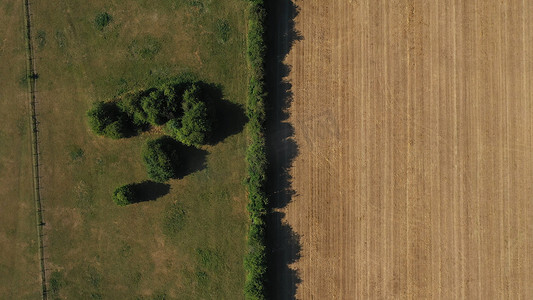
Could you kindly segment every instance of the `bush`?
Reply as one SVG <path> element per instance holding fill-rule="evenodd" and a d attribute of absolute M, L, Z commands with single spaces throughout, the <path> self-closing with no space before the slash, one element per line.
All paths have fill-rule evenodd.
<path fill-rule="evenodd" d="M 102 31 L 112 20 L 112 16 L 106 12 L 104 12 L 97 15 L 94 20 L 94 24 L 96 29 Z"/>
<path fill-rule="evenodd" d="M 114 193 L 113 194 L 113 200 L 117 205 L 121 206 L 125 206 L 136 202 L 136 196 L 135 189 L 133 184 L 126 184 L 115 189 Z"/>
<path fill-rule="evenodd" d="M 50 276 L 49 283 L 49 288 L 48 292 L 53 296 L 58 294 L 60 291 L 60 289 L 66 285 L 63 275 L 60 271 L 53 271 Z"/>
<path fill-rule="evenodd" d="M 175 141 L 168 137 L 165 136 L 154 140 L 148 140 L 142 151 L 143 160 L 147 169 L 148 177 L 158 182 L 164 182 L 172 178 L 176 178 L 179 165 L 180 165 L 179 157 Z"/>
<path fill-rule="evenodd" d="M 113 102 L 100 102 L 93 103 L 93 107 L 86 113 L 89 119 L 89 126 L 95 134 L 106 136 L 115 139 L 123 138 L 130 134 L 132 125 L 127 115 L 121 111 L 119 107 Z"/>

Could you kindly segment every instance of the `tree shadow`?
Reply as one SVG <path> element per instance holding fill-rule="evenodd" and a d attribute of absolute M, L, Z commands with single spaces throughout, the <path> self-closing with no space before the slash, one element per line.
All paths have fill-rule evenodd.
<path fill-rule="evenodd" d="M 287 78 L 292 68 L 284 62 L 293 45 L 304 38 L 295 28 L 294 18 L 299 14 L 299 8 L 290 0 L 273 0 L 267 2 L 266 6 L 268 14 L 267 21 L 268 26 L 267 37 L 268 47 L 267 64 L 267 86 L 270 93 L 268 99 L 266 128 L 270 163 L 268 189 L 271 209 L 268 219 L 268 232 L 267 237 L 270 255 L 269 264 L 269 279 L 271 299 L 295 299 L 298 286 L 301 282 L 301 278 L 296 270 L 292 269 L 290 265 L 299 260 L 301 251 L 300 238 L 284 220 L 285 214 L 279 211 L 287 206 L 291 201 L 295 193 L 292 187 L 292 179 L 289 172 L 294 159 L 298 154 L 298 146 L 294 138 L 294 127 L 288 122 L 289 114 L 288 110 L 293 102 L 292 83 Z"/>
<path fill-rule="evenodd" d="M 211 145 L 215 145 L 224 140 L 228 137 L 241 132 L 246 124 L 247 120 L 244 109 L 241 105 L 226 100 L 223 95 L 223 90 L 220 85 L 198 81 L 196 84 L 200 87 L 202 99 L 207 102 L 210 108 L 210 117 L 213 121 L 213 130 L 208 142 Z"/>
<path fill-rule="evenodd" d="M 170 158 L 172 161 L 172 165 L 175 175 L 171 178 L 176 179 L 181 179 L 188 175 L 202 170 L 206 168 L 206 157 L 208 153 L 206 150 L 200 149 L 193 146 L 188 146 L 180 142 L 169 136 L 164 135 L 158 139 L 161 143 L 165 152 L 170 154 Z"/>
<path fill-rule="evenodd" d="M 301 281 L 298 270 L 291 268 L 290 265 L 296 262 L 300 259 L 301 251 L 300 236 L 293 230 L 291 226 L 284 221 L 285 214 L 280 212 L 271 212 L 270 217 L 269 231 L 276 235 L 276 239 L 270 239 L 269 246 L 269 252 L 270 272 L 271 270 L 270 279 L 271 291 L 272 299 L 294 299 L 296 294 L 297 288 Z"/>
<path fill-rule="evenodd" d="M 179 155 L 180 163 L 176 173 L 175 179 L 181 179 L 188 175 L 202 170 L 206 168 L 206 157 L 208 153 L 207 151 L 191 146 L 187 146 L 176 141 L 172 139 Z"/>
<path fill-rule="evenodd" d="M 162 197 L 169 193 L 170 189 L 170 185 L 168 184 L 155 182 L 150 180 L 148 180 L 138 183 L 134 183 L 132 187 L 134 190 L 136 202 L 135 203 L 151 201 L 157 200 L 157 199 Z"/>
<path fill-rule="evenodd" d="M 247 121 L 247 118 L 242 105 L 236 104 L 226 100 L 221 99 L 213 104 L 214 106 L 215 114 L 213 128 L 214 128 L 209 142 L 212 146 L 222 141 L 231 136 L 242 132 L 243 128 Z"/>

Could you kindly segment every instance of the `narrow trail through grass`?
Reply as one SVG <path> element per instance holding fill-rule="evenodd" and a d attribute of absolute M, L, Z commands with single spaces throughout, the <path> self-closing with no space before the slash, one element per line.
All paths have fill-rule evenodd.
<path fill-rule="evenodd" d="M 24 19 L 27 61 L 27 75 L 30 116 L 31 137 L 32 149 L 32 164 L 34 199 L 36 212 L 38 243 L 39 250 L 38 251 L 41 275 L 41 289 L 42 299 L 47 299 L 46 276 L 43 236 L 43 229 L 44 223 L 43 219 L 40 186 L 39 159 L 40 154 L 39 149 L 38 124 L 36 109 L 36 104 L 35 91 L 37 75 L 35 68 L 33 46 L 31 32 L 31 17 L 29 0 L 24 0 Z"/>

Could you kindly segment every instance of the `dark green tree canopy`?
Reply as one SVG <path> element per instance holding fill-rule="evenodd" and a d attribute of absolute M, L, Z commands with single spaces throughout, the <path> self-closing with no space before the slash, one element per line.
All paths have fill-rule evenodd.
<path fill-rule="evenodd" d="M 184 111 L 182 118 L 172 120 L 168 122 L 167 129 L 172 135 L 176 139 L 186 145 L 190 146 L 192 145 L 197 146 L 205 144 L 208 142 L 212 128 L 212 123 L 208 116 L 208 110 L 207 105 L 203 102 L 197 102 Z"/>
<path fill-rule="evenodd" d="M 214 114 L 213 110 L 213 102 L 199 84 L 193 84 L 183 93 L 182 106 L 183 112 L 181 118 L 177 118 L 172 120 L 167 123 L 167 130 L 171 136 L 186 145 L 190 146 L 192 145 L 197 146 L 207 144 L 209 140 L 212 130 L 213 118 Z"/>
<path fill-rule="evenodd" d="M 207 144 L 211 139 L 215 115 L 215 102 L 222 98 L 220 88 L 195 79 L 189 75 L 182 76 L 151 88 L 131 91 L 120 96 L 109 102 L 97 102 L 88 113 L 90 126 L 95 133 L 117 139 L 129 136 L 140 131 L 147 130 L 151 125 L 158 126 L 166 124 L 168 134 L 184 144 L 198 146 Z"/>
<path fill-rule="evenodd" d="M 172 178 L 177 178 L 178 170 L 180 163 L 179 156 L 175 141 L 167 136 L 165 136 L 154 140 L 148 140 L 143 148 L 142 153 L 143 160 L 145 164 L 149 178 L 158 182 L 164 182 Z"/>

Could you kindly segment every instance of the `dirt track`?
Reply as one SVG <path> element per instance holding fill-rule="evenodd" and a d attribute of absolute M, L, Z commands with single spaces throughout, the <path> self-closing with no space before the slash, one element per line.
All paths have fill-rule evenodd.
<path fill-rule="evenodd" d="M 298 271 L 301 282 L 297 285 L 296 299 L 432 298 L 449 299 L 459 298 L 474 299 L 512 298 L 533 299 L 533 34 L 533 1 L 386 1 L 341 0 L 335 1 L 295 1 L 300 10 L 295 19 L 296 29 L 304 39 L 295 43 L 285 60 L 292 69 L 287 78 L 292 84 L 293 101 L 288 111 L 299 150 L 290 173 L 295 194 L 288 205 L 279 210 L 285 214 L 283 220 L 300 236 L 301 258 L 289 267 Z M 274 286 L 276 299 L 288 297 L 287 287 Z"/>

